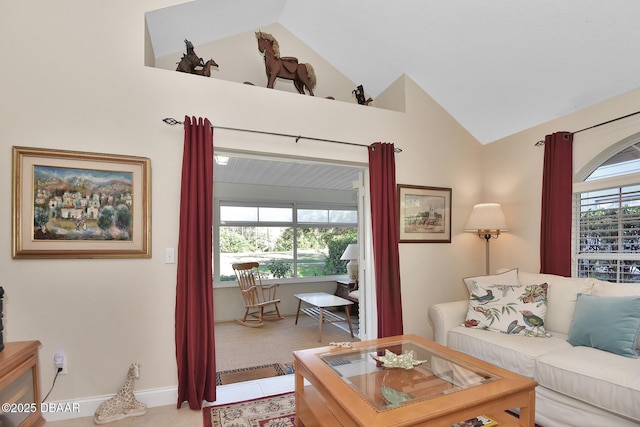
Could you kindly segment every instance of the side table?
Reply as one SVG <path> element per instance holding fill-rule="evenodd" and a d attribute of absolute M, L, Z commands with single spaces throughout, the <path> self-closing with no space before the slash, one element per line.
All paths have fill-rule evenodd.
<path fill-rule="evenodd" d="M 339 279 L 335 282 L 337 282 L 337 286 L 336 290 L 335 295 L 343 298 L 348 299 L 348 294 L 352 291 L 357 288 L 358 281 L 352 280 L 346 278 L 344 279 Z"/>
<path fill-rule="evenodd" d="M 315 319 L 319 320 L 318 343 L 322 341 L 322 328 L 324 323 L 340 322 L 346 320 L 348 324 L 352 339 L 354 335 L 349 312 L 349 306 L 354 302 L 323 292 L 318 293 L 307 293 L 295 294 L 295 297 L 299 300 L 296 315 L 295 324 L 297 325 L 300 312 L 304 313 Z M 332 307 L 344 307 L 347 318 L 343 318 L 329 310 L 324 309 Z M 303 301 L 311 307 L 300 308 Z"/>
<path fill-rule="evenodd" d="M 347 277 L 343 279 L 337 279 L 337 286 L 336 290 L 335 295 L 345 299 L 350 300 L 354 302 L 354 313 L 358 312 L 357 302 L 349 297 L 349 293 L 354 290 L 358 288 L 358 281 L 348 279 Z"/>

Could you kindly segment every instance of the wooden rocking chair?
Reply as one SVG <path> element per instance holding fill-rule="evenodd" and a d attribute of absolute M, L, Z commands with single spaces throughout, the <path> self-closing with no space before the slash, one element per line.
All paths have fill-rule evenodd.
<path fill-rule="evenodd" d="M 274 321 L 284 319 L 280 314 L 278 306 L 280 300 L 276 298 L 276 292 L 279 284 L 263 285 L 258 271 L 259 263 L 255 262 L 249 262 L 245 263 L 236 263 L 232 264 L 245 304 L 245 313 L 243 319 L 235 319 L 239 324 L 250 327 L 259 327 L 264 325 L 264 321 Z M 270 310 L 265 311 L 265 308 L 273 306 Z"/>

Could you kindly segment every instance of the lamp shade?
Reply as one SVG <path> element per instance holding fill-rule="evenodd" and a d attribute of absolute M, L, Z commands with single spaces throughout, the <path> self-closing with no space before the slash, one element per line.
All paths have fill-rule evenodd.
<path fill-rule="evenodd" d="M 358 265 L 359 249 L 358 244 L 349 244 L 346 248 L 340 259 L 343 260 L 349 260 L 346 266 L 349 279 L 353 281 L 358 281 Z"/>
<path fill-rule="evenodd" d="M 500 204 L 496 203 L 482 203 L 474 206 L 471 214 L 465 228 L 465 231 L 476 232 L 479 230 L 491 230 L 508 231 L 505 217 Z"/>
<path fill-rule="evenodd" d="M 359 249 L 358 244 L 349 244 L 346 248 L 340 259 L 343 260 L 357 260 L 359 256 Z"/>

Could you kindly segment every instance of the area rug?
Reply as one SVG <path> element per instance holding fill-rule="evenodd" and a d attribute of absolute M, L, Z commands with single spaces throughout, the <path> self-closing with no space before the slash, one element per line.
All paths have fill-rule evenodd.
<path fill-rule="evenodd" d="M 295 418 L 295 393 L 291 392 L 278 395 L 227 404 L 204 407 L 202 411 L 203 415 L 203 427 L 296 427 Z M 518 414 L 512 411 L 506 411 L 517 418 Z M 535 423 L 535 427 L 541 427 L 541 426 Z"/>
<path fill-rule="evenodd" d="M 285 393 L 285 394 L 235 403 L 221 405 L 211 406 L 203 408 L 203 427 L 296 427 L 295 418 L 295 393 Z"/>
<path fill-rule="evenodd" d="M 293 373 L 293 364 L 287 364 L 275 363 L 260 366 L 236 369 L 218 372 L 216 374 L 216 385 L 225 385 L 239 382 L 255 380 L 289 374 Z"/>

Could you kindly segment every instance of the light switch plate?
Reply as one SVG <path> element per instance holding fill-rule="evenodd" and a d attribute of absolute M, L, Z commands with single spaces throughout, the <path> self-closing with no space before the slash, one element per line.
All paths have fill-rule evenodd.
<path fill-rule="evenodd" d="M 165 248 L 165 252 L 164 261 L 165 264 L 174 264 L 175 262 L 175 248 Z"/>

